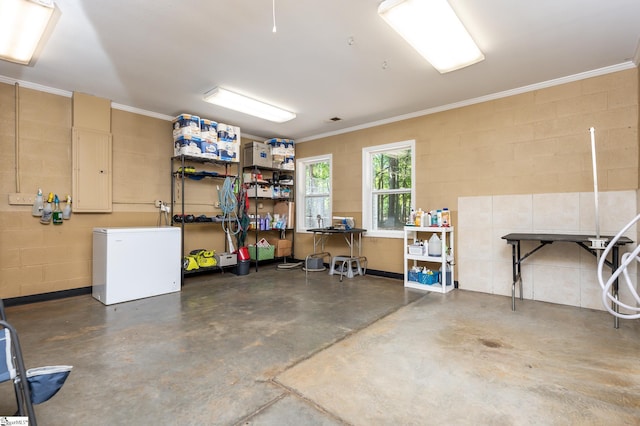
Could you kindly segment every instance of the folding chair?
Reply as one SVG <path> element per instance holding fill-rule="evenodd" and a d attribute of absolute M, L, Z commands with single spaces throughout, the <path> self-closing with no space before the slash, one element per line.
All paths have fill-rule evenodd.
<path fill-rule="evenodd" d="M 0 383 L 9 380 L 13 381 L 18 409 L 16 415 L 28 417 L 30 426 L 38 426 L 33 405 L 47 401 L 57 393 L 63 385 L 73 366 L 51 366 L 35 368 L 26 370 L 17 332 L 13 326 L 7 322 L 2 299 L 0 299 Z"/>
<path fill-rule="evenodd" d="M 24 385 L 27 381 L 27 375 L 23 360 L 21 348 L 16 330 L 10 324 L 3 320 L 0 320 L 0 324 L 3 328 L 0 331 L 0 382 L 5 382 L 9 380 L 13 380 L 18 408 L 17 416 L 28 416 L 30 425 L 37 425 L 29 387 Z"/>

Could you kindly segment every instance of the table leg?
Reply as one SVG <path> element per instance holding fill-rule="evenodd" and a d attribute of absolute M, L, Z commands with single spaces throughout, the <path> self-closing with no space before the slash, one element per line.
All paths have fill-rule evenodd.
<path fill-rule="evenodd" d="M 516 267 L 517 267 L 516 252 L 516 246 L 517 242 L 513 242 L 511 243 L 512 249 L 512 311 L 515 311 L 515 288 L 517 276 Z"/>
<path fill-rule="evenodd" d="M 353 245 L 354 241 L 353 232 L 351 232 L 350 235 L 350 257 L 353 258 Z"/>
<path fill-rule="evenodd" d="M 522 280 L 521 261 L 521 250 L 520 241 L 518 241 L 517 252 L 517 256 L 518 260 L 517 265 L 517 278 L 519 282 L 519 289 L 520 299 L 522 302 L 523 298 L 523 284 Z"/>
<path fill-rule="evenodd" d="M 349 241 L 350 250 L 350 256 L 348 274 L 350 275 L 349 278 L 353 278 L 354 276 L 352 265 L 354 261 L 353 253 L 354 237 L 353 232 L 349 232 L 350 238 L 350 243 Z M 359 267 L 356 272 L 361 276 L 361 272 Z"/>

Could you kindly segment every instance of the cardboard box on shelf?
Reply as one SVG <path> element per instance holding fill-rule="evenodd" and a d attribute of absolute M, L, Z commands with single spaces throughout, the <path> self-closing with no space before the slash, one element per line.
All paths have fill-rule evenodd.
<path fill-rule="evenodd" d="M 249 143 L 244 146 L 244 153 L 243 162 L 244 166 L 254 166 L 265 167 L 272 168 L 271 151 L 271 146 L 267 144 L 259 142 L 253 142 Z"/>
<path fill-rule="evenodd" d="M 292 241 L 290 240 L 284 239 L 280 239 L 275 242 L 275 257 L 280 257 L 291 256 L 292 254 Z"/>

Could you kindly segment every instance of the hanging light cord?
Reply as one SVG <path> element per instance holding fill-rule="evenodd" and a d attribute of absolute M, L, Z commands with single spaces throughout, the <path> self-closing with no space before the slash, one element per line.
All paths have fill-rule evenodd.
<path fill-rule="evenodd" d="M 276 23 L 275 4 L 275 0 L 272 0 L 272 9 L 273 25 L 272 32 L 275 33 L 276 33 L 277 29 L 276 28 Z"/>

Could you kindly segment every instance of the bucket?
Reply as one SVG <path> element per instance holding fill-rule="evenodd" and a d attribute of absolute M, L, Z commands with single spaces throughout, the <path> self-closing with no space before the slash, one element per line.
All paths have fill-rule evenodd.
<path fill-rule="evenodd" d="M 324 265 L 323 262 L 323 258 L 319 257 L 311 257 L 306 260 L 306 264 L 305 267 L 310 270 L 314 270 L 323 269 Z"/>
<path fill-rule="evenodd" d="M 247 275 L 249 274 L 250 266 L 250 260 L 239 260 L 237 265 L 236 266 L 236 275 Z"/>
<path fill-rule="evenodd" d="M 238 260 L 240 261 L 249 260 L 250 258 L 249 252 L 247 247 L 240 247 L 238 251 Z"/>

